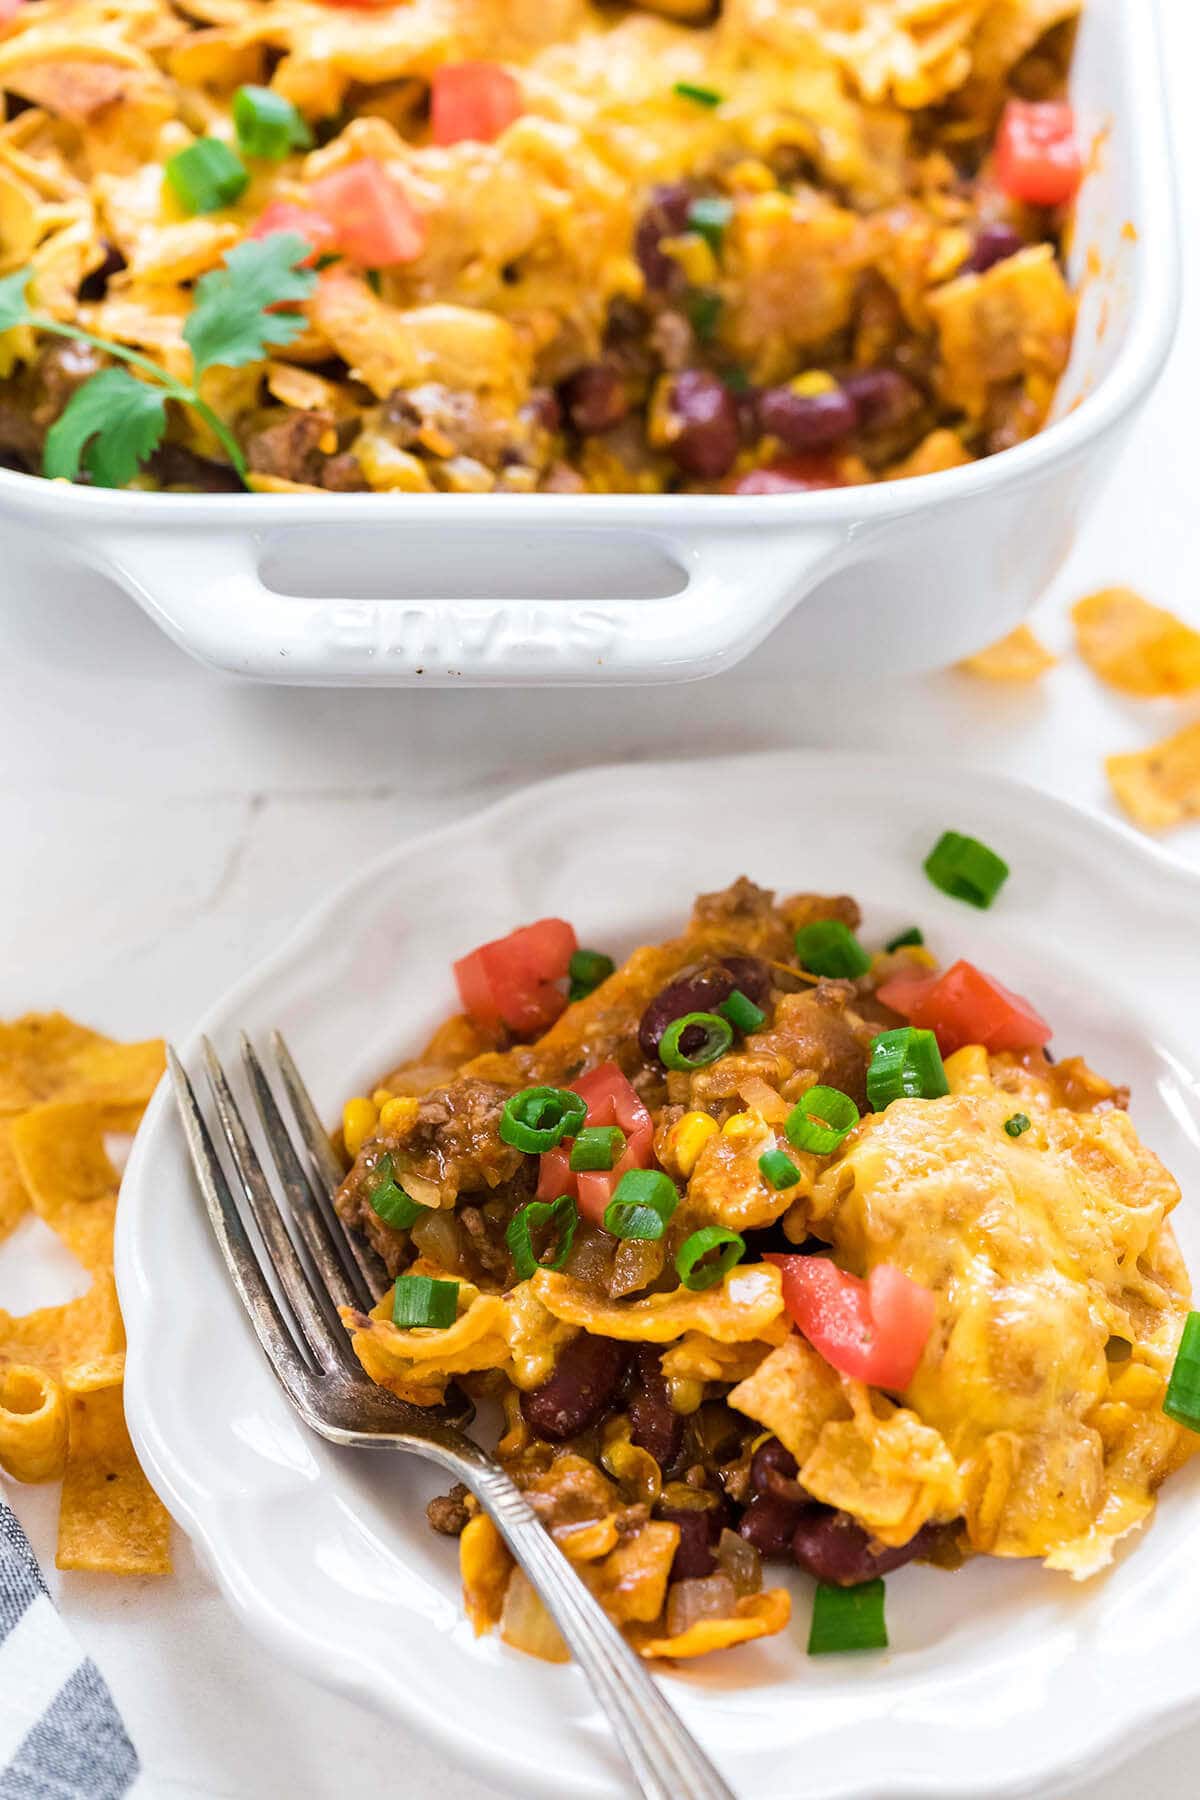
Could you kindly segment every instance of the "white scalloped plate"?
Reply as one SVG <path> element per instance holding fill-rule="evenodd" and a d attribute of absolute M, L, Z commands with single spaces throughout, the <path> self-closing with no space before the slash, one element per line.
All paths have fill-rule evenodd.
<path fill-rule="evenodd" d="M 448 964 L 468 946 L 544 913 L 570 916 L 584 941 L 616 952 L 679 929 L 696 891 L 719 888 L 742 871 L 782 890 L 852 891 L 864 902 L 868 943 L 919 920 L 939 953 L 973 957 L 1034 1000 L 1056 1024 L 1056 1044 L 1134 1087 L 1133 1117 L 1190 1193 L 1175 1220 L 1192 1268 L 1200 1271 L 1200 1047 L 1196 1042 L 1196 941 L 1200 880 L 1127 831 L 1008 781 L 959 769 L 907 769 L 902 760 L 799 753 L 759 758 L 600 769 L 550 782 L 387 855 L 312 917 L 281 951 L 217 1006 L 203 1025 L 232 1054 L 237 1029 L 283 1028 L 326 1116 L 422 1038 L 453 1002 Z M 207 1557 L 231 1603 L 264 1644 L 320 1682 L 405 1719 L 494 1783 L 521 1795 L 611 1797 L 629 1788 L 581 1677 L 471 1636 L 460 1606 L 453 1545 L 427 1531 L 422 1505 L 439 1484 L 416 1461 L 335 1452 L 302 1429 L 273 1382 L 219 1265 L 166 1094 L 159 1090 L 134 1149 L 118 1214 L 117 1273 L 130 1342 L 126 1400 L 136 1446 L 155 1488 Z M 808 1585 L 796 1577 L 794 1624 L 782 1635 L 663 1677 L 672 1698 L 741 1794 L 760 1800 L 937 1800 L 1062 1793 L 1081 1776 L 1200 1710 L 1200 1562 L 1195 1549 L 1200 1463 L 1168 1484 L 1153 1524 L 1106 1575 L 1080 1586 L 1029 1563 L 978 1561 L 955 1575 L 913 1567 L 889 1579 L 890 1652 L 873 1657 L 807 1659 Z M 947 826 L 976 834 L 1005 853 L 1014 871 L 995 908 L 980 914 L 933 891 L 921 873 L 921 856 Z"/>

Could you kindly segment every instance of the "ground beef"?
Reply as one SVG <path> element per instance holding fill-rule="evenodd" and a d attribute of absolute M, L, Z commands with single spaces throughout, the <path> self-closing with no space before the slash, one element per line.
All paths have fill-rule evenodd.
<path fill-rule="evenodd" d="M 76 390 L 102 367 L 102 356 L 89 345 L 53 338 L 40 349 L 37 357 L 14 378 L 4 384 L 0 401 L 0 454 L 32 472 L 39 472 L 46 433 L 60 415 Z"/>
<path fill-rule="evenodd" d="M 306 485 L 319 485 L 331 446 L 336 446 L 336 425 L 332 414 L 324 410 L 302 411 L 288 410 L 245 436 L 244 445 L 249 468 L 254 472 Z"/>
<path fill-rule="evenodd" d="M 427 1504 L 426 1515 L 429 1524 L 434 1531 L 442 1535 L 456 1537 L 461 1534 L 471 1515 L 467 1505 L 468 1490 L 463 1483 L 456 1483 L 447 1495 L 436 1497 Z"/>

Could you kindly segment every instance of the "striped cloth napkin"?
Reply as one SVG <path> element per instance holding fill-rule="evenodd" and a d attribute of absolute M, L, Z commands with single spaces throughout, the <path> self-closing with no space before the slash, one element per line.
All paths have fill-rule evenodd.
<path fill-rule="evenodd" d="M 0 1800 L 121 1800 L 139 1773 L 138 1759 L 108 1689 L 94 1663 L 81 1650 L 53 1606 L 24 1533 L 10 1509 L 0 1499 Z"/>

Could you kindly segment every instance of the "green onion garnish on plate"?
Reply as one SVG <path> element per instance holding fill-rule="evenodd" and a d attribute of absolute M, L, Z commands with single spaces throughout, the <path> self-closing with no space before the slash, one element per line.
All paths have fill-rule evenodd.
<path fill-rule="evenodd" d="M 740 990 L 736 989 L 715 1009 L 744 1035 L 759 1030 L 766 1020 L 766 1014 Z"/>
<path fill-rule="evenodd" d="M 710 1012 L 693 1012 L 673 1021 L 664 1032 L 659 1042 L 658 1055 L 665 1068 L 682 1071 L 695 1070 L 714 1062 L 732 1046 L 734 1029 L 727 1019 Z M 694 1049 L 686 1052 L 680 1047 L 683 1036 L 693 1030 L 703 1033 L 702 1040 Z"/>
<path fill-rule="evenodd" d="M 312 134 L 299 111 L 286 97 L 269 87 L 249 85 L 238 89 L 233 98 L 232 112 L 240 150 L 247 156 L 275 161 L 283 160 L 291 151 L 311 148 L 313 141 Z"/>
<path fill-rule="evenodd" d="M 1164 1414 L 1192 1431 L 1200 1433 L 1200 1313 L 1192 1311 L 1186 1320 L 1163 1404 Z"/>
<path fill-rule="evenodd" d="M 720 92 L 707 86 L 686 81 L 677 81 L 672 85 L 675 95 L 710 109 L 720 105 L 723 97 Z"/>
<path fill-rule="evenodd" d="M 738 1233 L 721 1226 L 709 1226 L 700 1229 L 687 1238 L 676 1254 L 675 1266 L 684 1287 L 695 1292 L 705 1291 L 718 1283 L 740 1261 L 745 1249 L 745 1241 Z"/>
<path fill-rule="evenodd" d="M 612 1169 L 625 1147 L 625 1133 L 617 1126 L 589 1126 L 579 1131 L 572 1144 L 569 1159 L 569 1167 L 572 1172 L 606 1171 Z"/>
<path fill-rule="evenodd" d="M 922 930 L 918 927 L 912 927 L 898 934 L 886 943 L 885 948 L 890 953 L 905 947 L 916 946 L 923 946 L 924 938 Z"/>
<path fill-rule="evenodd" d="M 621 1239 L 656 1241 L 661 1239 L 678 1203 L 678 1192 L 666 1173 L 654 1170 L 629 1170 L 621 1177 L 604 1213 L 604 1229 Z"/>
<path fill-rule="evenodd" d="M 809 1656 L 888 1648 L 888 1638 L 885 1617 L 885 1582 L 877 1578 L 857 1586 L 841 1587 L 818 1582 L 814 1599 L 808 1646 Z"/>
<path fill-rule="evenodd" d="M 794 1148 L 822 1155 L 830 1154 L 838 1149 L 851 1130 L 858 1124 L 860 1116 L 858 1107 L 851 1097 L 832 1087 L 817 1085 L 808 1090 L 790 1113 L 784 1125 L 785 1134 Z"/>
<path fill-rule="evenodd" d="M 882 1034 L 874 1040 L 866 1081 L 867 1094 L 871 1105 L 876 1111 L 882 1111 L 894 1100 L 901 1097 L 934 1098 L 948 1094 L 949 1089 L 938 1044 L 932 1031 L 906 1026 Z"/>
<path fill-rule="evenodd" d="M 764 1152 L 758 1159 L 758 1168 L 765 1181 L 778 1192 L 796 1184 L 800 1178 L 800 1171 L 784 1151 L 777 1149 Z"/>
<path fill-rule="evenodd" d="M 871 959 L 856 937 L 841 920 L 826 919 L 813 921 L 799 929 L 795 935 L 795 950 L 802 967 L 816 975 L 841 979 L 854 979 L 869 971 Z"/>
<path fill-rule="evenodd" d="M 509 1098 L 503 1109 L 498 1128 L 501 1139 L 513 1147 L 530 1154 L 543 1152 L 553 1148 L 566 1136 L 574 1136 L 584 1122 L 586 1115 L 586 1102 L 572 1091 L 548 1086 L 537 1086 L 523 1090 Z"/>
<path fill-rule="evenodd" d="M 949 831 L 943 834 L 922 865 L 931 882 L 945 893 L 982 909 L 989 908 L 1010 873 L 1008 864 L 998 855 L 976 838 Z"/>
<path fill-rule="evenodd" d="M 441 1280 L 429 1277 L 408 1275 L 398 1278 L 395 1285 L 393 1305 L 393 1323 L 401 1329 L 428 1328 L 445 1329 L 454 1324 L 457 1317 L 457 1303 L 460 1284 L 456 1281 Z"/>
<path fill-rule="evenodd" d="M 422 1207 L 407 1194 L 396 1180 L 391 1156 L 386 1154 L 379 1162 L 376 1171 L 379 1178 L 368 1194 L 369 1203 L 377 1215 L 389 1226 L 398 1230 L 407 1230 L 427 1208 Z"/>
<path fill-rule="evenodd" d="M 509 1222 L 505 1236 L 518 1278 L 527 1281 L 541 1268 L 557 1270 L 564 1265 L 573 1243 L 578 1223 L 577 1207 L 573 1196 L 563 1195 L 550 1202 L 532 1201 L 521 1207 Z M 539 1254 L 533 1245 L 533 1231 L 549 1228 L 549 1241 Z"/>
<path fill-rule="evenodd" d="M 192 215 L 213 212 L 236 201 L 248 186 L 249 174 L 239 157 L 222 141 L 212 138 L 200 138 L 171 156 L 165 164 L 165 179 L 183 209 Z"/>

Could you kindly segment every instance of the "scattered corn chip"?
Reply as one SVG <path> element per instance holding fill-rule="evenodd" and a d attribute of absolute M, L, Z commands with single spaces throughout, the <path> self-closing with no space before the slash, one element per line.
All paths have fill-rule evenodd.
<path fill-rule="evenodd" d="M 964 660 L 959 666 L 963 671 L 982 678 L 997 681 L 1031 682 L 1055 665 L 1058 659 L 1042 644 L 1028 626 L 1022 625 L 977 654 Z"/>
<path fill-rule="evenodd" d="M 0 1119 L 0 1242 L 8 1236 L 29 1209 L 28 1194 L 20 1175 L 12 1145 L 10 1120 Z"/>
<path fill-rule="evenodd" d="M 60 1383 L 43 1369 L 12 1362 L 0 1368 L 0 1467 L 14 1479 L 30 1484 L 60 1479 L 67 1459 L 68 1420 L 66 1403 Z"/>
<path fill-rule="evenodd" d="M 115 1356 L 76 1366 L 65 1373 L 64 1384 L 68 1398 L 70 1441 L 61 1499 L 56 1566 L 65 1569 L 132 1574 L 156 1574 L 170 1572 L 169 1517 L 139 1467 L 125 1424 L 121 1383 L 123 1357 Z"/>
<path fill-rule="evenodd" d="M 124 1334 L 111 1269 L 99 1270 L 88 1293 L 75 1300 L 15 1317 L 0 1309 L 0 1364 L 10 1361 L 32 1364 L 56 1375 L 75 1363 L 114 1353 L 124 1348 Z"/>
<path fill-rule="evenodd" d="M 1115 796 L 1135 824 L 1148 831 L 1164 830 L 1200 815 L 1200 720 L 1192 725 L 1145 750 L 1111 756 L 1105 762 L 1106 771 Z"/>
<path fill-rule="evenodd" d="M 1079 652 L 1101 680 L 1124 692 L 1146 697 L 1182 695 L 1200 688 L 1200 633 L 1166 610 L 1153 605 L 1128 588 L 1118 587 L 1097 592 L 1079 601 L 1072 610 Z"/>
<path fill-rule="evenodd" d="M 500 1620 L 505 1594 L 514 1565 L 514 1560 L 492 1520 L 480 1512 L 466 1523 L 460 1538 L 460 1571 L 466 1612 L 477 1636 L 490 1631 Z"/>
<path fill-rule="evenodd" d="M 119 1178 L 105 1151 L 103 1116 L 94 1104 L 62 1103 L 35 1107 L 12 1124 L 12 1139 L 17 1165 L 34 1209 L 88 1270 L 112 1265 L 112 1238 Z"/>
<path fill-rule="evenodd" d="M 47 1101 L 102 1102 L 122 1107 L 145 1106 L 165 1068 L 162 1040 L 125 1045 L 77 1024 L 61 1013 L 33 1014 L 0 1026 L 0 1113 L 12 1113 Z"/>

